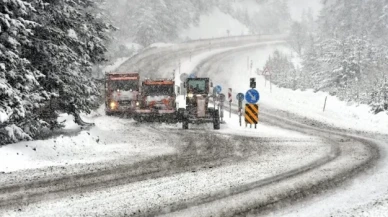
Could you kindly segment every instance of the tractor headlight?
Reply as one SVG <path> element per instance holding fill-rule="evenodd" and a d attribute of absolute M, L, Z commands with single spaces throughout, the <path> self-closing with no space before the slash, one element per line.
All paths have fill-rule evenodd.
<path fill-rule="evenodd" d="M 110 104 L 110 108 L 113 110 L 117 108 L 118 104 L 117 103 L 112 101 Z"/>
<path fill-rule="evenodd" d="M 190 93 L 186 96 L 189 98 L 193 98 L 195 96 L 191 93 Z"/>

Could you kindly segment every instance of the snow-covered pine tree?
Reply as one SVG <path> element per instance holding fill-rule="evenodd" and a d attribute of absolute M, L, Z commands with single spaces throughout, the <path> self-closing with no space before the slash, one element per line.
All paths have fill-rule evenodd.
<path fill-rule="evenodd" d="M 290 34 L 288 38 L 288 41 L 292 48 L 300 55 L 301 55 L 308 37 L 306 29 L 304 25 L 303 25 L 299 22 L 296 21 L 292 24 Z"/>
<path fill-rule="evenodd" d="M 175 27 L 176 31 L 177 32 L 172 35 L 172 37 L 176 37 L 178 36 L 178 32 L 179 30 L 188 28 L 193 21 L 198 20 L 199 14 L 198 15 L 198 10 L 195 5 L 194 5 L 192 0 L 182 0 L 178 1 L 174 0 L 164 0 L 164 2 L 167 8 L 168 12 L 169 13 L 164 16 L 169 16 L 173 18 L 174 22 L 172 23 Z"/>
<path fill-rule="evenodd" d="M 41 25 L 36 26 L 34 36 L 32 40 L 33 45 L 24 49 L 24 54 L 31 62 L 33 66 L 46 76 L 39 79 L 41 85 L 50 95 L 50 100 L 55 100 L 55 106 L 50 108 L 55 112 L 57 111 L 70 113 L 79 112 L 89 112 L 98 105 L 99 90 L 96 86 L 92 74 L 92 65 L 103 61 L 106 49 L 104 44 L 107 38 L 106 35 L 110 26 L 95 18 L 97 17 L 88 10 L 95 4 L 89 0 L 75 0 L 69 1 L 53 0 L 43 0 L 43 4 L 35 5 L 37 12 L 33 20 Z M 52 120 L 51 124 L 56 126 L 56 120 Z"/>
<path fill-rule="evenodd" d="M 42 90 L 38 81 L 43 75 L 37 70 L 33 66 L 23 53 L 23 48 L 27 46 L 31 46 L 33 42 L 31 38 L 33 35 L 33 30 L 38 24 L 28 19 L 37 11 L 26 1 L 18 0 L 0 0 L 0 145 L 8 143 L 31 139 L 37 134 L 39 130 L 44 124 L 36 115 L 36 111 L 39 109 L 40 103 L 43 99 L 47 98 L 46 92 Z"/>
<path fill-rule="evenodd" d="M 144 0 L 137 0 L 135 4 L 128 6 L 132 8 L 129 13 L 129 18 L 125 19 L 130 20 L 129 24 L 132 31 L 133 37 L 133 41 L 140 44 L 144 46 L 148 46 L 156 42 L 167 42 L 173 40 L 177 38 L 177 29 L 174 23 L 175 21 L 172 16 L 169 12 L 167 6 L 164 1 Z"/>
<path fill-rule="evenodd" d="M 312 35 L 316 39 L 312 41 L 312 46 L 308 45 L 305 53 L 303 57 L 304 63 L 304 68 L 303 73 L 312 81 L 310 85 L 315 89 L 328 91 L 336 95 L 345 100 L 349 100 L 376 105 L 381 103 L 380 92 L 379 88 L 383 87 L 382 81 L 387 73 L 388 64 L 387 59 L 387 39 L 386 35 L 388 31 L 388 1 L 374 0 L 367 1 L 359 0 L 326 0 L 322 11 L 318 21 L 318 31 Z"/>
<path fill-rule="evenodd" d="M 269 58 L 265 64 L 265 68 L 269 69 L 269 71 L 271 74 L 271 81 L 281 87 L 296 89 L 297 89 L 301 86 L 298 85 L 298 74 L 292 62 L 291 62 L 289 57 L 285 54 L 278 50 L 276 50 Z M 269 79 L 269 76 L 267 76 L 266 79 Z"/>

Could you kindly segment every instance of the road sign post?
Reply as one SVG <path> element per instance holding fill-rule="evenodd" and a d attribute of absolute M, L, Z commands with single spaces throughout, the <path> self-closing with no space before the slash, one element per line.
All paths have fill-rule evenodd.
<path fill-rule="evenodd" d="M 179 74 L 181 74 L 181 60 L 179 58 Z"/>
<path fill-rule="evenodd" d="M 239 121 L 240 126 L 242 126 L 242 106 L 244 98 L 245 97 L 243 93 L 238 93 L 240 94 L 237 94 L 238 105 L 238 109 Z"/>
<path fill-rule="evenodd" d="M 219 99 L 220 103 L 219 105 L 220 105 L 219 109 L 220 113 L 221 122 L 223 122 L 224 112 L 224 106 L 225 98 L 225 94 L 220 93 L 222 94 L 219 95 L 220 101 Z"/>
<path fill-rule="evenodd" d="M 186 99 L 186 95 L 187 93 L 186 94 L 186 89 L 184 85 L 184 84 L 189 76 L 188 74 L 184 73 L 183 72 L 180 76 L 181 84 L 181 94 L 183 94 L 185 100 Z M 175 73 L 175 70 L 174 71 Z"/>
<path fill-rule="evenodd" d="M 232 88 L 229 88 L 228 91 L 228 95 L 229 107 L 229 111 L 230 113 L 229 118 L 231 118 L 232 107 L 231 109 L 232 105 Z"/>

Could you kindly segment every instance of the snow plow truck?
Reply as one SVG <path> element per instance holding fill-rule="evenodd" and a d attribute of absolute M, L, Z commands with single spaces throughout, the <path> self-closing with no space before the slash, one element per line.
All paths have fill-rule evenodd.
<path fill-rule="evenodd" d="M 163 79 L 159 79 L 153 80 L 147 79 L 142 82 L 141 91 L 139 98 L 139 106 L 136 111 L 134 117 L 135 120 L 141 122 L 159 122 L 176 123 L 178 118 L 176 102 L 175 83 L 173 80 Z"/>
<path fill-rule="evenodd" d="M 186 99 L 186 109 L 182 113 L 182 125 L 183 129 L 188 129 L 190 124 L 213 123 L 213 127 L 216 131 L 220 129 L 220 119 L 219 110 L 209 107 L 210 89 L 210 78 L 188 78 L 184 84 L 185 89 L 187 94 Z"/>
<path fill-rule="evenodd" d="M 139 105 L 138 99 L 139 95 L 140 85 L 140 77 L 138 73 L 107 73 L 105 80 L 105 111 L 106 115 L 127 115 L 132 116 Z"/>

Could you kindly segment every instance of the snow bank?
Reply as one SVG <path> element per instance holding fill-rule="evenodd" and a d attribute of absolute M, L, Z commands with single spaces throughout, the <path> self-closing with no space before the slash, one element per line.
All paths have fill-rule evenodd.
<path fill-rule="evenodd" d="M 129 42 L 127 43 L 125 43 L 126 48 L 131 49 L 129 50 L 134 50 L 135 52 L 136 53 L 145 47 L 143 47 L 143 46 L 137 43 Z"/>
<path fill-rule="evenodd" d="M 5 112 L 1 111 L 0 112 L 0 123 L 3 123 L 7 121 L 9 117 L 8 116 Z"/>
<path fill-rule="evenodd" d="M 193 40 L 200 39 L 211 38 L 228 37 L 227 30 L 229 30 L 231 36 L 241 35 L 243 34 L 245 35 L 249 33 L 249 28 L 235 19 L 233 17 L 222 12 L 218 9 L 214 9 L 214 11 L 208 15 L 201 15 L 200 20 L 198 26 L 191 25 L 191 27 L 185 30 L 180 33 L 180 36 L 183 40 L 188 38 Z"/>
<path fill-rule="evenodd" d="M 176 44 L 168 43 L 156 43 L 152 44 L 148 47 L 155 48 L 160 48 L 173 46 Z"/>
<path fill-rule="evenodd" d="M 19 170 L 41 168 L 52 166 L 69 166 L 77 164 L 90 164 L 99 162 L 116 161 L 120 161 L 120 159 L 143 159 L 149 157 L 173 153 L 176 149 L 166 142 L 164 138 L 160 138 L 161 135 L 153 133 L 148 127 L 136 127 L 133 120 L 110 117 L 98 115 L 94 118 L 82 117 L 88 122 L 93 122 L 97 125 L 88 130 L 83 130 L 73 121 L 73 117 L 68 115 L 61 115 L 60 120 L 65 122 L 66 127 L 54 137 L 43 140 L 28 142 L 22 142 L 6 146 L 0 147 L 0 172 L 10 172 Z"/>

